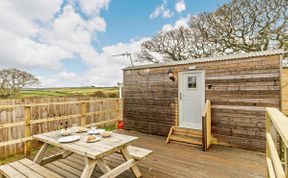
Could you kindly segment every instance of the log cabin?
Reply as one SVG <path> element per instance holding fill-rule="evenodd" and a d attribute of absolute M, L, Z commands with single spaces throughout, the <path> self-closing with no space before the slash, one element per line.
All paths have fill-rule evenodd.
<path fill-rule="evenodd" d="M 264 151 L 265 147 L 265 107 L 272 107 L 278 108 L 284 113 L 288 114 L 288 71 L 282 67 L 282 62 L 285 51 L 281 50 L 274 50 L 270 51 L 265 51 L 231 55 L 213 57 L 170 62 L 135 66 L 129 67 L 123 69 L 124 80 L 123 97 L 123 120 L 125 129 L 158 135 L 168 136 L 167 142 L 173 141 L 202 145 L 204 151 L 212 144 L 216 144 L 260 151 Z"/>

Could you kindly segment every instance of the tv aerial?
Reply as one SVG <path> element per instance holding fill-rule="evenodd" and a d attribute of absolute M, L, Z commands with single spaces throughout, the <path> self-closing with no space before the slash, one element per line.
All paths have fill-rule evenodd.
<path fill-rule="evenodd" d="M 112 57 L 118 57 L 122 56 L 125 57 L 129 57 L 133 71 L 134 71 L 134 64 L 133 63 L 132 54 L 127 52 L 127 51 L 124 53 L 123 53 L 112 55 Z"/>

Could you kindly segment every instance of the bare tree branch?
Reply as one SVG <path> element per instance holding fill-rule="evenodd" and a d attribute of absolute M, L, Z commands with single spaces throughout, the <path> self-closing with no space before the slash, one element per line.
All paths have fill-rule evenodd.
<path fill-rule="evenodd" d="M 137 55 L 140 60 L 152 62 L 175 61 L 186 60 L 190 58 L 197 58 L 211 56 L 221 54 L 229 54 L 238 52 L 246 52 L 261 51 L 271 49 L 278 49 L 284 47 L 284 34 L 287 30 L 288 9 L 288 0 L 232 0 L 232 2 L 225 4 L 212 13 L 202 13 L 196 16 L 191 17 L 189 24 L 190 24 L 190 28 L 180 28 L 166 32 L 162 31 L 150 40 L 143 42 L 141 52 Z"/>
<path fill-rule="evenodd" d="M 10 69 L 6 69 L 0 70 L 0 97 L 7 97 L 13 95 L 18 92 L 21 88 L 35 85 L 40 84 L 40 82 L 35 76 L 24 71 L 12 68 Z"/>

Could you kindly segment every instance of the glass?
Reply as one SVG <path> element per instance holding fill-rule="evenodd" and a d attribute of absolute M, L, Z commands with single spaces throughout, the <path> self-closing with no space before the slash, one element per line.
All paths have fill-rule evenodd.
<path fill-rule="evenodd" d="M 72 124 L 72 129 L 75 133 L 78 129 L 78 124 Z"/>
<path fill-rule="evenodd" d="M 189 76 L 188 78 L 188 82 L 186 83 L 188 83 L 187 87 L 188 85 L 188 89 L 195 89 L 197 86 L 197 80 L 196 76 Z"/>
<path fill-rule="evenodd" d="M 91 130 L 96 130 L 96 124 L 92 124 L 94 125 L 91 125 Z"/>

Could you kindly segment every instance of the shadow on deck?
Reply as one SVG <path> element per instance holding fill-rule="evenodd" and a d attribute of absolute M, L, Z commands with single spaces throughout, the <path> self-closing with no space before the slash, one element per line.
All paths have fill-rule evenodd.
<path fill-rule="evenodd" d="M 254 177 L 265 177 L 266 171 L 265 155 L 262 153 L 227 147 L 212 145 L 210 149 L 206 152 L 202 152 L 202 148 L 193 146 L 187 146 L 173 143 L 165 144 L 165 137 L 158 136 L 127 131 L 120 131 L 121 133 L 129 135 L 137 136 L 140 138 L 132 145 L 153 150 L 153 154 L 149 156 L 144 160 L 137 163 L 144 178 L 192 178 L 215 177 L 219 178 L 226 177 L 241 177 L 245 178 Z M 46 165 L 46 167 L 68 178 L 73 178 L 80 177 L 81 173 L 84 168 L 84 162 L 83 157 L 74 154 L 64 159 L 59 160 Z M 105 159 L 111 168 L 115 167 L 125 160 L 118 154 L 113 154 Z M 134 177 L 130 171 L 127 171 L 118 177 L 127 178 Z M 61 151 L 57 148 L 49 148 L 49 154 L 58 153 Z M 93 173 L 93 177 L 98 177 L 102 175 L 97 167 Z"/>

